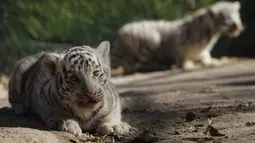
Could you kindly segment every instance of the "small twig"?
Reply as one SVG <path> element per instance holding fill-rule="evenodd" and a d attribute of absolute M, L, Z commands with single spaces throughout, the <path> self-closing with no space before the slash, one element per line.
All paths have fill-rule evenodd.
<path fill-rule="evenodd" d="M 177 117 L 185 126 L 190 127 L 192 126 L 184 122 L 181 118 L 177 116 Z"/>

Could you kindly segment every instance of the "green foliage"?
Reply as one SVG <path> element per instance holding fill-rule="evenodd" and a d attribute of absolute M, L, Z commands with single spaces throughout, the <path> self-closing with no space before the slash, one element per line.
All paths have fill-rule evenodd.
<path fill-rule="evenodd" d="M 0 33 L 0 51 L 2 59 L 0 63 L 0 72 L 9 72 L 12 68 L 15 62 L 21 57 L 44 50 L 51 50 L 56 49 L 55 44 L 50 43 L 63 43 L 58 45 L 57 48 L 62 49 L 67 48 L 66 44 L 79 45 L 86 44 L 94 46 L 104 39 L 113 42 L 116 37 L 117 28 L 128 22 L 145 19 L 164 19 L 171 20 L 182 17 L 189 14 L 197 9 L 211 4 L 217 0 L 194 0 L 197 7 L 191 8 L 185 7 L 184 1 L 193 1 L 191 0 L 35 0 L 1 0 L 0 11 L 1 13 L 0 30 L 9 31 L 4 33 Z"/>
<path fill-rule="evenodd" d="M 40 0 L 36 1 L 32 0 L 10 0 L 4 11 L 3 24 L 7 26 L 10 31 L 12 39 L 18 40 L 23 38 L 36 40 L 60 42 L 65 42 L 77 44 L 93 44 L 97 43 L 103 39 L 108 40 L 113 40 L 117 29 L 125 23 L 136 20 L 147 19 L 174 19 L 178 17 L 182 17 L 184 14 L 182 8 L 182 4 L 180 1 L 168 0 L 114 0 L 109 1 L 93 0 L 61 0 L 63 1 L 58 0 L 54 1 L 50 0 Z M 207 0 L 206 4 L 203 0 L 203 6 L 208 4 L 210 0 Z"/>
<path fill-rule="evenodd" d="M 76 45 L 86 44 L 95 46 L 102 40 L 114 41 L 116 35 L 117 29 L 125 23 L 137 20 L 146 19 L 173 19 L 184 16 L 184 12 L 182 6 L 182 2 L 178 0 L 112 0 L 108 1 L 104 0 L 42 0 L 2 0 L 2 5 L 0 6 L 0 10 L 3 11 L 0 24 L 5 26 L 9 33 L 4 33 L 4 35 L 8 35 L 9 38 L 2 40 L 0 52 L 3 54 L 0 64 L 1 68 L 1 72 L 8 72 L 13 66 L 18 59 L 24 56 L 44 50 L 51 50 L 55 49 L 54 44 L 49 44 L 53 42 L 58 43 L 66 43 Z M 31 41 L 44 41 L 39 44 Z M 48 44 L 43 44 L 43 42 L 47 42 Z"/>

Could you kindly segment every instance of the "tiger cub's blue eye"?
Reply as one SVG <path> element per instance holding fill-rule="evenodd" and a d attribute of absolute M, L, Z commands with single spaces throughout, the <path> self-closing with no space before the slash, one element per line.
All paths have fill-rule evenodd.
<path fill-rule="evenodd" d="M 94 71 L 93 74 L 95 77 L 98 77 L 100 73 L 99 71 Z"/>
<path fill-rule="evenodd" d="M 77 76 L 73 75 L 71 77 L 70 75 L 70 80 L 75 81 L 77 81 L 77 79 L 78 81 Z"/>

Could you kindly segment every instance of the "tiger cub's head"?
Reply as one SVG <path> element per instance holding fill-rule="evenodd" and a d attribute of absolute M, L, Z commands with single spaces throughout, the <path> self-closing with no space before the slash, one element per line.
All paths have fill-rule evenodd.
<path fill-rule="evenodd" d="M 108 41 L 104 41 L 99 44 L 97 48 L 92 48 L 89 46 L 81 46 L 73 47 L 65 51 L 61 54 L 45 54 L 43 61 L 43 66 L 47 74 L 55 83 L 56 91 L 60 97 L 63 101 L 69 103 L 73 103 L 81 107 L 85 106 L 89 103 L 96 103 L 102 99 L 104 90 L 107 86 L 110 79 L 110 56 L 109 58 L 110 45 Z"/>
<path fill-rule="evenodd" d="M 212 16 L 217 26 L 219 31 L 231 37 L 236 37 L 240 35 L 240 34 L 243 30 L 243 26 L 242 21 L 240 15 L 240 10 L 241 6 L 240 2 L 237 1 L 233 2 L 223 1 L 219 1 L 221 2 L 217 2 L 210 7 L 208 9 L 209 14 Z"/>

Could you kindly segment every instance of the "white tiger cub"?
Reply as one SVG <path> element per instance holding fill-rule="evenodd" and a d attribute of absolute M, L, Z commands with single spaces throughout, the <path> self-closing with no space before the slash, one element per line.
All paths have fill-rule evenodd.
<path fill-rule="evenodd" d="M 149 20 L 137 21 L 125 24 L 118 30 L 118 34 L 113 51 L 111 66 L 115 68 L 122 66 L 127 74 L 135 72 L 139 69 L 143 68 L 151 70 L 156 70 L 169 69 L 171 64 L 175 64 L 187 70 L 190 70 L 196 68 L 194 63 L 199 62 L 206 67 L 211 66 L 216 66 L 222 64 L 216 59 L 211 57 L 210 53 L 218 39 L 223 34 L 228 35 L 231 37 L 237 37 L 243 30 L 243 26 L 239 12 L 241 5 L 239 1 L 234 2 L 220 1 L 208 7 L 200 9 L 196 12 L 184 18 L 172 21 L 162 20 Z"/>
<path fill-rule="evenodd" d="M 39 115 L 41 118 L 50 128 L 69 132 L 75 135 L 80 135 L 82 130 L 89 131 L 93 131 L 93 130 L 102 135 L 112 132 L 119 134 L 124 134 L 128 133 L 131 127 L 128 123 L 122 121 L 120 99 L 115 87 L 110 79 L 110 56 L 109 58 L 110 45 L 108 41 L 102 41 L 96 49 L 86 46 L 81 46 L 73 47 L 61 53 L 41 53 L 24 58 L 18 62 L 14 71 L 10 77 L 9 84 L 9 100 L 15 113 L 19 114 L 26 113 L 31 113 Z"/>

